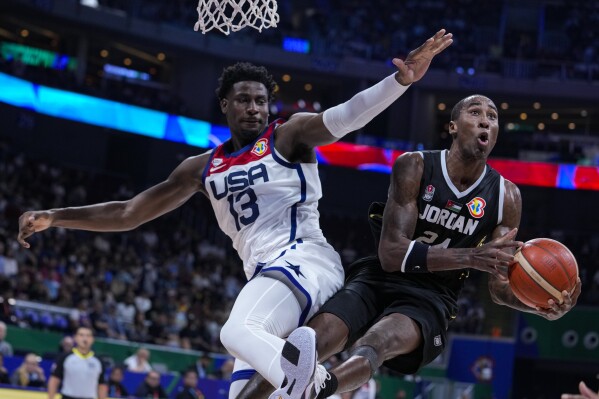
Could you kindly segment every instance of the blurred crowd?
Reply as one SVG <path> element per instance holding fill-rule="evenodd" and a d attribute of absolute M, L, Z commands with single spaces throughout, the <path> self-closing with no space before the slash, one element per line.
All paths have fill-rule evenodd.
<path fill-rule="evenodd" d="M 435 61 L 436 66 L 495 72 L 525 77 L 550 75 L 565 78 L 594 79 L 599 75 L 599 43 L 594 28 L 599 21 L 599 7 L 596 2 L 582 1 L 541 1 L 530 7 L 507 1 L 479 2 L 472 0 L 410 0 L 397 3 L 382 0 L 362 1 L 319 0 L 278 1 L 279 27 L 259 33 L 246 30 L 235 35 L 232 40 L 253 40 L 280 45 L 283 36 L 293 36 L 311 40 L 311 54 L 336 58 L 350 57 L 361 59 L 387 61 L 394 56 L 405 56 L 415 43 L 420 43 L 431 35 L 430 27 L 443 27 L 455 34 L 454 51 L 441 54 Z M 121 10 L 133 17 L 191 28 L 197 19 L 196 9 L 183 0 L 165 2 L 160 0 L 99 0 L 100 6 Z M 513 64 L 501 62 L 503 58 L 523 61 L 542 60 L 533 67 L 514 68 Z"/>

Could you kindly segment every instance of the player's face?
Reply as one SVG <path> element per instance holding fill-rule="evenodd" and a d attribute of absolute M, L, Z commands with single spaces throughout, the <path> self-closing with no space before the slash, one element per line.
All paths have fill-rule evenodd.
<path fill-rule="evenodd" d="M 268 92 L 263 83 L 252 81 L 242 81 L 234 84 L 226 98 L 221 100 L 221 110 L 226 115 L 228 124 L 232 134 L 237 137 L 246 144 L 254 139 L 263 131 L 267 124 L 269 107 L 268 98 Z"/>
<path fill-rule="evenodd" d="M 494 146 L 497 140 L 498 132 L 498 113 L 497 108 L 491 100 L 482 96 L 475 96 L 468 100 L 461 110 L 459 118 L 455 121 L 450 121 L 450 132 L 456 135 L 457 142 L 462 152 L 466 157 L 479 159 L 488 157 Z"/>

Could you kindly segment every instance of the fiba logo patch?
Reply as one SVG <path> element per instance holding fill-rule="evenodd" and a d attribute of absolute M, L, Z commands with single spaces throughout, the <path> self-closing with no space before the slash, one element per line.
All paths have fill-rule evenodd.
<path fill-rule="evenodd" d="M 468 210 L 472 217 L 476 218 L 480 218 L 485 215 L 484 214 L 484 209 L 486 205 L 486 201 L 484 199 L 479 197 L 476 197 L 467 203 Z"/>
<path fill-rule="evenodd" d="M 433 340 L 434 346 L 442 346 L 442 339 L 440 335 L 438 335 L 434 337 L 434 342 Z"/>
<path fill-rule="evenodd" d="M 432 199 L 434 195 L 435 189 L 435 187 L 431 185 L 428 185 L 425 189 L 423 197 L 422 197 L 424 201 L 430 202 Z"/>
<path fill-rule="evenodd" d="M 268 139 L 266 138 L 262 138 L 255 143 L 253 148 L 251 152 L 257 156 L 261 156 L 265 154 L 267 149 Z"/>

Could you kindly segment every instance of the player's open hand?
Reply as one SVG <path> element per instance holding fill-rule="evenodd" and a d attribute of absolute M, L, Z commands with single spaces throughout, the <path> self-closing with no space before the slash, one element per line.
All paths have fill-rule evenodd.
<path fill-rule="evenodd" d="M 451 33 L 446 33 L 445 29 L 441 29 L 434 36 L 430 38 L 422 45 L 409 53 L 405 60 L 395 58 L 391 61 L 398 68 L 398 72 L 395 77 L 401 85 L 408 85 L 421 79 L 427 71 L 434 56 L 446 49 L 453 42 Z"/>
<path fill-rule="evenodd" d="M 591 389 L 587 387 L 585 383 L 581 381 L 579 384 L 579 388 L 580 394 L 567 394 L 565 393 L 561 395 L 561 399 L 599 399 L 599 393 L 594 393 Z"/>
<path fill-rule="evenodd" d="M 548 304 L 547 308 L 543 308 L 537 307 L 536 310 L 539 315 L 549 320 L 555 320 L 560 318 L 568 312 L 572 308 L 576 305 L 578 298 L 581 292 L 581 280 L 578 276 L 577 280 L 576 285 L 571 293 L 566 290 L 562 291 L 563 302 L 560 304 L 553 299 L 549 299 L 547 303 Z"/>
<path fill-rule="evenodd" d="M 18 241 L 24 248 L 30 248 L 30 244 L 24 240 L 35 233 L 45 230 L 50 227 L 52 222 L 50 212 L 42 211 L 34 212 L 30 211 L 22 214 L 19 219 L 19 226 Z"/>
<path fill-rule="evenodd" d="M 467 266 L 492 274 L 501 280 L 508 281 L 508 267 L 515 261 L 513 254 L 515 250 L 523 245 L 523 242 L 514 240 L 517 233 L 517 229 L 512 229 L 511 231 L 483 245 L 473 249 Z"/>

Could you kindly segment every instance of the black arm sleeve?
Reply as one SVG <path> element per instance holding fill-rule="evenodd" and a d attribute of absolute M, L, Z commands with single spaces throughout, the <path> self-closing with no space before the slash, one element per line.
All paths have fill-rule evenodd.
<path fill-rule="evenodd" d="M 64 377 L 64 365 L 65 361 L 69 354 L 64 354 L 60 356 L 56 359 L 55 363 L 52 368 L 51 375 L 58 378 L 62 380 Z"/>
<path fill-rule="evenodd" d="M 101 373 L 99 374 L 98 383 L 101 384 L 106 384 L 105 375 L 106 370 L 104 362 L 103 362 L 99 359 L 101 366 Z"/>

